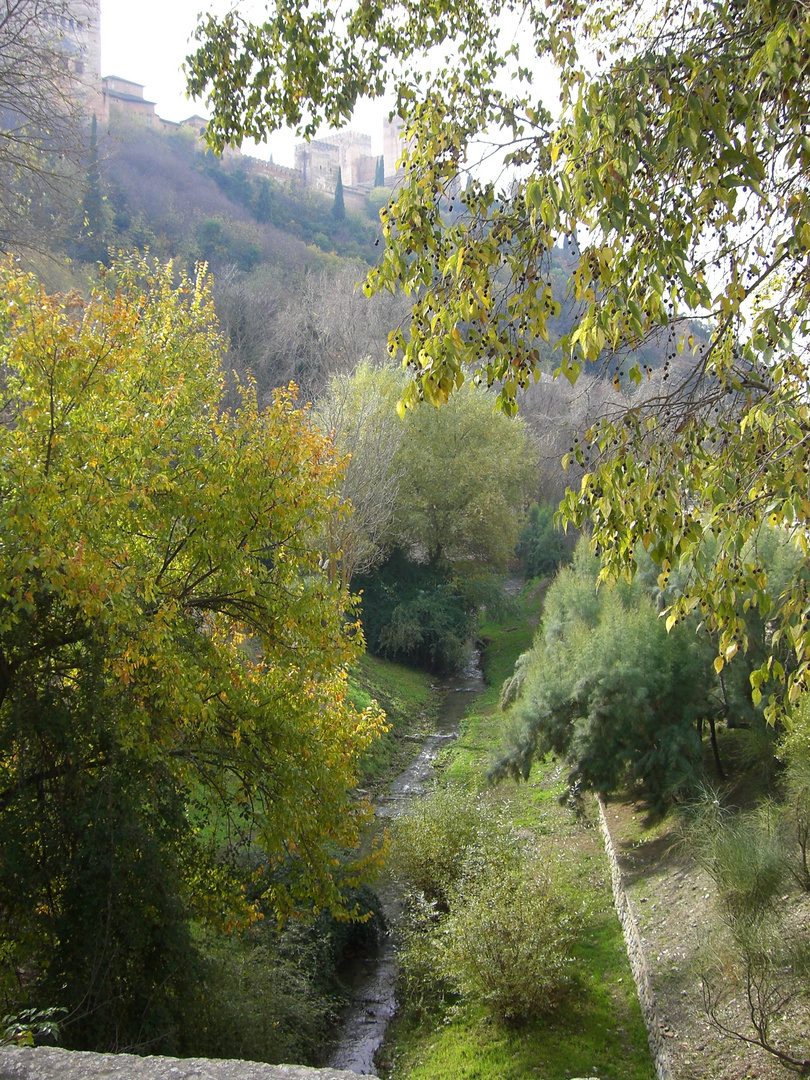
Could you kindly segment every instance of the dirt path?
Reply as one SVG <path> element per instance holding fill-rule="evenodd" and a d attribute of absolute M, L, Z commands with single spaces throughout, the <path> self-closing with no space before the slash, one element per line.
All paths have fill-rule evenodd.
<path fill-rule="evenodd" d="M 674 825 L 656 831 L 653 839 L 642 838 L 643 809 L 628 799 L 608 802 L 606 813 L 628 896 L 638 925 L 670 1055 L 674 1080 L 787 1080 L 792 1075 L 761 1050 L 721 1036 L 705 1019 L 698 966 L 714 913 L 714 887 L 706 875 L 684 854 Z"/>

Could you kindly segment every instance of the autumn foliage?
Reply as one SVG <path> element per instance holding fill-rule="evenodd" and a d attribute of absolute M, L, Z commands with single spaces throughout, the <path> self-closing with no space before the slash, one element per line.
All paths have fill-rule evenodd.
<path fill-rule="evenodd" d="M 189 927 L 194 921 L 224 930 L 253 921 L 264 911 L 283 917 L 313 903 L 344 913 L 344 891 L 360 867 L 339 859 L 370 811 L 353 796 L 357 758 L 383 722 L 375 708 L 359 714 L 346 700 L 346 668 L 363 644 L 347 595 L 321 567 L 318 545 L 326 517 L 339 512 L 339 461 L 285 390 L 260 412 L 251 385 L 242 386 L 240 408 L 222 411 L 217 329 L 205 278 L 175 280 L 172 270 L 130 259 L 108 271 L 91 297 L 47 296 L 33 279 L 7 266 L 2 274 L 3 404 L 0 428 L 0 948 L 4 980 L 22 978 L 58 995 L 84 1040 L 119 1047 L 127 1024 L 146 1030 L 148 1010 L 170 1013 L 190 951 Z"/>

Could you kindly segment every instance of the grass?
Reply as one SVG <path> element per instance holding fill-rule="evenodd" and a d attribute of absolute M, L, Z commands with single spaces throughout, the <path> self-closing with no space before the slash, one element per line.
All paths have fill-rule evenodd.
<path fill-rule="evenodd" d="M 439 702 L 431 687 L 431 675 L 369 654 L 364 654 L 350 674 L 349 697 L 358 709 L 365 707 L 374 699 L 385 710 L 389 726 L 388 732 L 372 744 L 363 759 L 361 766 L 362 783 L 367 787 L 383 786 L 407 765 L 414 752 L 414 747 L 432 728 L 432 724 Z"/>
<path fill-rule="evenodd" d="M 621 931 L 612 903 L 609 872 L 595 821 L 595 809 L 586 802 L 584 819 L 559 802 L 564 789 L 562 769 L 551 760 L 536 765 L 528 784 L 503 783 L 492 794 L 507 808 L 513 822 L 529 834 L 555 868 L 570 902 L 580 911 L 582 928 L 573 952 L 575 974 L 572 989 L 560 1007 L 543 1019 L 514 1026 L 496 1022 L 482 1006 L 457 1007 L 417 1024 L 404 1015 L 393 1024 L 378 1071 L 392 1080 L 564 1080 L 578 1076 L 598 1076 L 602 1080 L 653 1080 L 654 1072 Z M 518 655 L 530 647 L 541 598 L 536 591 L 520 598 L 521 617 L 484 625 L 486 689 L 463 722 L 460 738 L 442 757 L 443 776 L 457 783 L 483 787 L 487 763 L 502 745 L 504 718 L 496 705 L 501 683 L 510 673 Z"/>

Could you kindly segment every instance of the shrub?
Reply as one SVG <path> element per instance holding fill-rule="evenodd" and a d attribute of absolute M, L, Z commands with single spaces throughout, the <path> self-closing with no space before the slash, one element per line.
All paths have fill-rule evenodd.
<path fill-rule="evenodd" d="M 474 801 L 455 789 L 438 790 L 416 802 L 408 814 L 397 820 L 392 831 L 392 871 L 408 891 L 420 894 L 431 904 L 447 907 L 451 890 L 460 875 L 464 854 L 476 837 L 480 821 L 480 812 Z"/>
<path fill-rule="evenodd" d="M 776 900 L 783 890 L 788 867 L 785 847 L 781 833 L 774 826 L 773 815 L 768 804 L 756 812 L 744 816 L 732 817 L 708 791 L 704 799 L 692 808 L 692 822 L 687 834 L 687 844 L 698 862 L 715 883 L 725 919 L 735 933 L 759 924 L 772 911 Z"/>
<path fill-rule="evenodd" d="M 532 761 L 550 750 L 570 765 L 569 784 L 606 792 L 628 783 L 639 785 L 652 806 L 663 806 L 695 782 L 703 763 L 696 721 L 708 713 L 706 671 L 708 662 L 692 629 L 677 627 L 668 634 L 655 605 L 639 586 L 596 590 L 597 563 L 581 540 L 571 567 L 561 570 L 547 594 L 543 621 L 524 672 L 519 672 L 520 693 L 512 707 L 518 734 L 491 771 L 491 779 L 528 777 Z M 503 688 L 505 699 L 511 694 L 512 686 Z"/>
<path fill-rule="evenodd" d="M 485 1002 L 500 1019 L 515 1019 L 543 1014 L 555 1006 L 568 985 L 571 968 L 570 949 L 576 929 L 575 919 L 556 894 L 550 877 L 538 870 L 509 868 L 496 864 L 458 897 L 443 927 L 444 946 L 440 962 L 443 975 L 465 998 Z"/>
<path fill-rule="evenodd" d="M 558 896 L 548 875 L 526 861 L 524 847 L 514 830 L 505 824 L 499 808 L 486 796 L 476 796 L 450 787 L 423 799 L 394 828 L 392 851 L 394 871 L 407 888 L 400 952 L 401 974 L 399 995 L 411 1019 L 430 1014 L 453 998 L 485 1003 L 499 1019 L 539 1015 L 556 1005 L 568 981 L 570 945 L 575 923 Z"/>
<path fill-rule="evenodd" d="M 784 809 L 794 844 L 793 851 L 789 857 L 789 870 L 803 891 L 810 891 L 810 762 L 802 759 L 798 759 L 790 762 L 786 777 L 786 800 Z"/>
<path fill-rule="evenodd" d="M 203 945 L 206 958 L 205 977 L 197 988 L 194 1005 L 194 1023 L 188 1022 L 182 1052 L 196 1056 L 257 1060 L 276 1064 L 288 1061 L 313 1062 L 342 1003 L 337 997 L 327 995 L 315 988 L 307 970 L 306 957 L 286 957 L 274 934 L 260 934 L 257 941 L 241 935 L 212 938 Z"/>
<path fill-rule="evenodd" d="M 787 718 L 786 731 L 781 740 L 780 755 L 787 766 L 785 780 L 785 816 L 795 845 L 793 854 L 790 859 L 790 870 L 802 889 L 810 892 L 810 694 L 805 693 Z"/>
<path fill-rule="evenodd" d="M 347 955 L 371 951 L 376 946 L 385 923 L 379 898 L 366 886 L 347 890 L 347 904 L 371 915 L 365 922 L 339 920 L 323 911 L 306 919 L 290 920 L 281 929 L 268 919 L 257 922 L 250 930 L 227 937 L 206 932 L 200 946 L 204 959 L 202 977 L 184 1027 L 182 1049 L 186 1055 L 246 1059 L 277 1063 L 289 1061 L 317 1064 L 346 997 L 337 972 Z"/>
<path fill-rule="evenodd" d="M 438 790 L 418 801 L 408 813 L 396 822 L 393 829 L 392 870 L 409 892 L 422 895 L 426 901 L 444 911 L 449 909 L 451 895 L 465 876 L 476 873 L 488 862 L 514 862 L 517 858 L 516 838 L 501 822 L 491 806 L 483 799 L 456 787 Z"/>

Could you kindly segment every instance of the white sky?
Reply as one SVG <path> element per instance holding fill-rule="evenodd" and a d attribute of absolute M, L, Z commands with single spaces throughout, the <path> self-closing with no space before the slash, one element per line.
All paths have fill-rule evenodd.
<path fill-rule="evenodd" d="M 140 0 L 101 0 L 101 75 L 113 75 L 144 84 L 145 99 L 155 102 L 158 114 L 167 120 L 178 121 L 196 112 L 208 115 L 203 103 L 190 101 L 185 96 L 185 80 L 180 69 L 185 57 L 195 48 L 191 38 L 201 9 L 220 15 L 233 5 L 227 0 Z M 292 166 L 295 137 L 291 132 L 280 132 L 271 137 L 268 146 L 254 150 L 245 143 L 243 151 L 265 157 L 272 153 L 277 164 Z M 381 127 L 384 110 L 378 105 L 370 105 L 357 113 L 352 128 L 372 136 L 374 153 L 382 153 Z M 254 8 L 261 11 L 262 5 L 255 3 Z"/>

